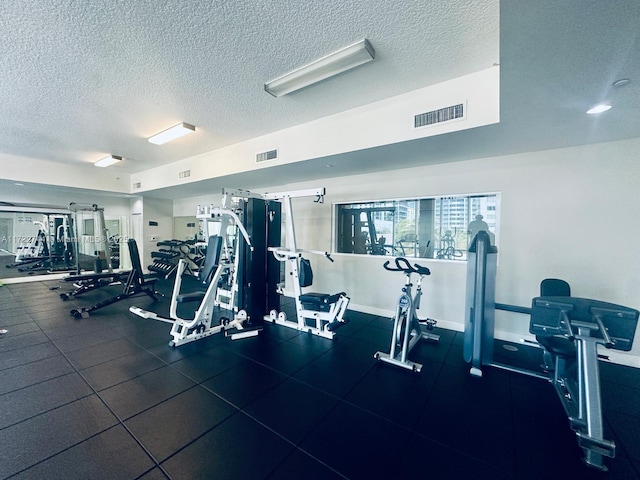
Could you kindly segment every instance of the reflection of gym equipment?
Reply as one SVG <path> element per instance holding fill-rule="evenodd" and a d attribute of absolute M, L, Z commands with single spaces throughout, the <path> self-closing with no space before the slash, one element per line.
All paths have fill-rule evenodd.
<path fill-rule="evenodd" d="M 116 272 L 112 271 L 120 265 L 119 250 L 119 237 L 110 237 L 104 217 L 104 209 L 99 207 L 95 204 L 87 205 L 72 203 L 68 207 L 74 214 L 75 235 L 79 238 L 90 238 L 95 246 L 93 250 L 94 258 L 94 273 L 70 275 L 64 278 L 64 282 L 71 282 L 76 289 L 72 291 L 60 294 L 61 299 L 66 300 L 76 297 L 98 288 L 125 283 L 131 271 Z M 79 235 L 78 229 L 84 219 L 84 214 L 88 212 L 91 216 L 91 223 L 94 234 L 96 229 L 101 235 Z M 103 265 L 107 267 L 107 272 L 102 272 Z M 117 255 L 117 262 L 114 262 L 114 255 Z M 77 269 L 80 270 L 80 264 Z M 99 247 L 104 244 L 103 248 Z"/>
<path fill-rule="evenodd" d="M 15 263 L 14 265 L 22 264 L 48 258 L 49 254 L 49 249 L 47 243 L 47 235 L 46 233 L 48 229 L 43 222 L 35 221 L 32 223 L 39 228 L 36 235 L 32 237 L 29 237 L 18 246 L 16 250 Z"/>
<path fill-rule="evenodd" d="M 378 212 L 388 212 L 393 216 L 395 213 L 395 207 L 367 207 L 365 208 L 346 208 L 341 210 L 339 224 L 340 231 L 338 237 L 341 243 L 338 247 L 338 251 L 344 253 L 349 253 L 379 255 L 387 255 L 390 253 L 389 249 L 394 250 L 395 246 L 386 244 L 386 238 L 378 235 L 375 224 L 374 214 Z M 364 213 L 366 220 L 361 219 Z"/>
<path fill-rule="evenodd" d="M 42 222 L 33 222 L 39 227 L 34 246 L 38 256 L 24 257 L 25 251 L 19 247 L 19 253 L 16 257 L 17 263 L 13 265 L 18 267 L 18 271 L 31 273 L 40 272 L 65 272 L 75 268 L 72 262 L 75 257 L 75 243 L 71 238 L 71 220 L 68 214 L 44 214 Z"/>
<path fill-rule="evenodd" d="M 386 353 L 378 351 L 374 355 L 375 359 L 416 372 L 421 372 L 422 365 L 408 360 L 408 355 L 421 339 L 435 342 L 439 342 L 439 335 L 428 332 L 436 325 L 436 321 L 432 319 L 419 320 L 417 314 L 422 294 L 421 282 L 424 277 L 431 274 L 429 269 L 416 263 L 412 266 L 405 257 L 396 257 L 395 262 L 395 268 L 389 266 L 389 261 L 385 262 L 383 266 L 387 271 L 396 272 L 403 272 L 407 277 L 397 304 L 392 333 L 390 352 Z M 412 297 L 412 287 L 411 276 L 416 273 L 418 277 L 416 288 L 416 293 Z M 423 324 L 427 331 L 422 331 Z"/>
<path fill-rule="evenodd" d="M 613 457 L 615 453 L 615 443 L 604 439 L 601 403 L 597 345 L 624 351 L 631 349 L 639 314 L 637 310 L 595 300 L 571 297 L 569 285 L 564 281 L 556 279 L 545 279 L 541 284 L 541 296 L 533 299 L 531 308 L 495 303 L 496 247 L 492 246 L 487 232 L 481 231 L 475 237 L 469 250 L 468 265 L 466 318 L 464 338 L 464 359 L 471 364 L 470 374 L 481 378 L 483 366 L 491 366 L 552 381 L 569 419 L 570 426 L 576 433 L 579 445 L 584 451 L 584 462 L 589 466 L 606 471 L 602 457 Z M 536 339 L 543 350 L 543 366 L 548 372 L 537 372 L 493 362 L 494 314 L 496 309 L 530 315 L 529 332 L 536 335 Z"/>
<path fill-rule="evenodd" d="M 264 194 L 265 198 L 280 201 L 283 206 L 286 223 L 285 227 L 286 235 L 286 248 L 269 248 L 278 261 L 288 263 L 293 284 L 296 306 L 297 321 L 288 320 L 285 313 L 272 309 L 269 314 L 264 316 L 264 320 L 331 339 L 335 336 L 335 330 L 345 322 L 344 316 L 349 302 L 349 297 L 343 292 L 332 294 L 310 292 L 303 293 L 302 288 L 310 286 L 312 282 L 312 273 L 309 261 L 302 258 L 302 253 L 322 254 L 333 261 L 327 252 L 297 249 L 296 242 L 291 198 L 312 196 L 316 198 L 316 203 L 322 203 L 326 191 L 322 188 L 274 194 Z M 282 293 L 283 285 L 279 284 L 276 291 Z"/>
<path fill-rule="evenodd" d="M 456 249 L 456 244 L 454 236 L 450 230 L 446 230 L 444 235 L 440 237 L 439 242 L 439 248 L 436 253 L 436 259 L 450 259 L 459 258 L 463 256 L 463 254 L 461 250 Z"/>
<path fill-rule="evenodd" d="M 417 257 L 420 250 L 419 241 L 417 234 L 413 233 L 403 235 L 396 243 L 397 247 L 394 249 L 399 252 L 401 256 Z M 426 244 L 428 248 L 428 246 L 429 242 Z"/>
<path fill-rule="evenodd" d="M 109 273 L 113 272 L 112 262 L 111 259 L 112 255 L 111 246 L 112 242 L 110 236 L 104 217 L 104 208 L 100 207 L 96 204 L 81 204 L 73 202 L 69 204 L 69 210 L 74 213 L 74 219 L 75 235 L 79 242 L 83 242 L 87 241 L 92 248 L 90 253 L 93 257 L 93 269 L 96 274 L 101 273 L 105 267 Z M 86 225 L 90 225 L 90 232 L 84 231 L 80 235 L 80 228 Z M 86 213 L 92 217 L 88 219 L 83 218 Z M 78 265 L 78 275 L 82 266 Z M 86 246 L 83 243 L 81 250 Z"/>
<path fill-rule="evenodd" d="M 209 236 L 204 264 L 198 273 L 200 290 L 188 293 L 180 293 L 183 275 L 187 266 L 187 259 L 181 259 L 178 264 L 172 295 L 169 318 L 137 307 L 130 307 L 131 312 L 143 318 L 163 321 L 172 324 L 171 333 L 173 339 L 169 342 L 170 346 L 175 347 L 207 337 L 224 331 L 233 340 L 258 335 L 262 326 L 251 326 L 246 310 L 239 309 L 232 320 L 226 317 L 220 317 L 218 323 L 214 325 L 214 308 L 219 306 L 218 299 L 219 290 L 224 277 L 232 278 L 232 282 L 237 282 L 238 272 L 236 261 L 239 256 L 240 241 L 236 238 L 234 251 L 227 249 L 228 244 L 227 231 L 226 225 L 219 235 Z M 248 235 L 236 213 L 230 210 L 212 209 L 209 214 L 224 218 L 223 223 L 228 224 L 228 220 L 232 219 L 247 245 L 252 246 Z M 178 313 L 178 304 L 200 302 L 191 319 L 181 318 Z M 234 288 L 234 293 L 230 301 L 235 304 L 235 292 Z"/>
<path fill-rule="evenodd" d="M 78 309 L 74 309 L 69 312 L 76 318 L 86 318 L 92 312 L 130 297 L 143 293 L 157 301 L 156 293 L 154 286 L 158 279 L 157 276 L 145 275 L 142 269 L 138 248 L 134 239 L 128 239 L 128 246 L 132 267 L 124 284 L 123 291 L 119 294 L 89 307 L 85 307 Z"/>
<path fill-rule="evenodd" d="M 13 239 L 22 235 L 23 241 L 19 243 L 17 247 L 10 247 L 16 240 L 10 240 L 5 242 L 7 246 L 16 256 L 16 262 L 6 266 L 9 268 L 16 268 L 20 271 L 30 273 L 43 272 L 68 271 L 74 269 L 73 263 L 77 261 L 77 247 L 76 238 L 72 235 L 73 221 L 70 210 L 59 206 L 27 204 L 19 204 L 0 202 L 2 212 L 14 212 Z M 32 224 L 37 226 L 38 230 L 35 236 L 23 234 L 25 224 Z M 33 216 L 37 217 L 41 214 L 41 220 L 32 221 Z"/>

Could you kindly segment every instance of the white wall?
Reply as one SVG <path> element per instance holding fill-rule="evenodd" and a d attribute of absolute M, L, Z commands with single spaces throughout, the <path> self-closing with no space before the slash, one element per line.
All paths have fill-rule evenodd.
<path fill-rule="evenodd" d="M 132 175 L 131 182 L 141 186 L 135 193 L 191 182 L 316 158 L 320 158 L 363 149 L 474 128 L 499 122 L 499 65 L 487 69 L 370 104 L 272 133 L 243 142 Z M 465 104 L 465 119 L 421 128 L 413 128 L 414 115 L 454 105 L 459 103 Z M 255 164 L 255 154 L 278 148 L 278 159 L 264 164 Z M 179 171 L 190 170 L 190 177 L 180 179 Z"/>
<path fill-rule="evenodd" d="M 128 193 L 131 188 L 130 175 L 122 172 L 116 166 L 109 169 L 95 168 L 91 162 L 84 166 L 75 166 L 71 169 L 67 165 L 39 159 L 12 155 L 0 152 L 0 162 L 2 166 L 2 178 L 19 182 L 40 183 L 46 186 L 52 185 L 65 187 L 90 189 Z"/>
<path fill-rule="evenodd" d="M 143 238 L 141 243 L 139 238 L 137 241 L 140 252 L 142 267 L 146 270 L 148 265 L 152 264 L 151 252 L 159 249 L 157 242 L 163 240 L 169 240 L 173 238 L 173 202 L 170 200 L 162 199 L 144 198 L 142 216 L 143 228 L 142 230 Z M 150 225 L 150 222 L 157 223 L 157 225 Z"/>
<path fill-rule="evenodd" d="M 309 198 L 293 199 L 298 248 L 325 250 L 332 249 L 332 202 L 490 192 L 501 192 L 500 233 L 496 302 L 527 306 L 538 293 L 540 280 L 549 277 L 558 277 L 569 281 L 575 296 L 593 298 L 640 309 L 640 250 L 637 246 L 640 230 L 638 218 L 638 191 L 640 138 L 623 141 L 475 160 L 379 173 L 270 187 L 268 191 L 282 191 L 324 186 L 328 190 L 324 204 L 316 204 Z M 351 306 L 360 310 L 387 315 L 391 314 L 404 277 L 384 271 L 381 257 L 334 254 L 335 264 L 320 257 L 312 258 L 314 269 L 314 291 L 346 291 L 351 298 Z M 432 275 L 425 280 L 421 316 L 437 318 L 442 326 L 462 330 L 464 318 L 466 263 L 438 260 L 420 260 L 432 270 Z M 505 338 L 528 336 L 528 317 L 499 311 L 496 323 L 497 336 Z M 219 195 L 176 201 L 173 214 L 191 215 L 197 204 L 219 202 Z M 640 338 L 631 352 L 633 356 L 608 352 L 614 360 L 640 367 Z"/>

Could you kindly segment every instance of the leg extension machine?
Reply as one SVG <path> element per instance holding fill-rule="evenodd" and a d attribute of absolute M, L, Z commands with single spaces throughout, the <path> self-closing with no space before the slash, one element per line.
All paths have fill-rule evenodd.
<path fill-rule="evenodd" d="M 529 333 L 535 334 L 537 340 L 550 355 L 554 363 L 554 368 L 550 375 L 550 380 L 557 392 L 584 454 L 583 461 L 589 466 L 606 472 L 603 457 L 615 457 L 615 442 L 604 439 L 597 346 L 602 344 L 605 348 L 626 351 L 631 349 L 639 314 L 638 310 L 595 300 L 572 297 L 539 297 L 533 299 Z"/>

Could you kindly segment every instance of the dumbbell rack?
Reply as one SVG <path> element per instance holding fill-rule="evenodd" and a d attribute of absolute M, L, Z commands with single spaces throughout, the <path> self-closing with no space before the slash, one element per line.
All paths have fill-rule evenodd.
<path fill-rule="evenodd" d="M 178 266 L 180 259 L 187 259 L 192 261 L 190 257 L 191 247 L 189 242 L 173 239 L 160 241 L 156 244 L 159 249 L 151 252 L 153 263 L 147 267 L 149 271 L 157 273 L 167 278 L 171 277 L 175 272 Z M 191 273 L 188 262 L 187 267 L 188 273 Z"/>

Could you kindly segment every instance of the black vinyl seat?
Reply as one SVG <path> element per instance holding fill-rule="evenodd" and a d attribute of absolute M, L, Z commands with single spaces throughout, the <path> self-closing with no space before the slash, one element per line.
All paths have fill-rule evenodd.
<path fill-rule="evenodd" d="M 204 264 L 198 276 L 199 282 L 201 289 L 197 291 L 177 295 L 175 300 L 179 303 L 199 302 L 202 301 L 206 293 L 208 287 L 219 265 L 222 243 L 222 237 L 217 235 L 209 236 Z"/>
<path fill-rule="evenodd" d="M 564 335 L 536 335 L 536 341 L 546 349 L 549 353 L 567 358 L 571 358 L 575 357 L 576 351 L 575 341 Z M 542 281 L 540 285 L 540 297 L 571 297 L 571 291 L 569 283 L 562 279 L 548 278 Z M 551 365 L 546 366 L 551 369 Z"/>
<path fill-rule="evenodd" d="M 331 294 L 312 292 L 299 295 L 299 299 L 304 308 L 310 310 L 315 310 L 323 312 L 329 311 L 332 304 L 335 304 L 339 300 L 341 296 L 346 296 L 346 292 L 342 292 L 334 294 Z"/>

